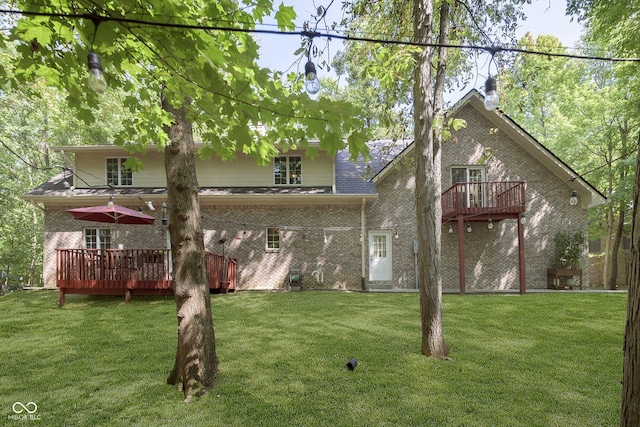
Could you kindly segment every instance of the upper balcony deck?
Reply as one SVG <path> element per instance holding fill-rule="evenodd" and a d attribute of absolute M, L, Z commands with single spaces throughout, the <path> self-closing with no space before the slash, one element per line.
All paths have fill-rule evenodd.
<path fill-rule="evenodd" d="M 485 221 L 489 218 L 497 221 L 509 218 L 517 218 L 519 214 L 525 212 L 525 189 L 526 183 L 522 181 L 498 181 L 496 182 L 465 182 L 457 183 L 442 193 L 442 221 L 447 221 L 461 216 L 465 216 L 465 221 Z"/>

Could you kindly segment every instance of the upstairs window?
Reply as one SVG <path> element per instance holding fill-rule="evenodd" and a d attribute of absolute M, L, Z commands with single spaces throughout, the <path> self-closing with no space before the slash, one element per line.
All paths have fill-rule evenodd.
<path fill-rule="evenodd" d="M 267 229 L 267 233 L 266 250 L 270 252 L 275 252 L 280 250 L 280 232 L 279 228 L 269 227 Z"/>
<path fill-rule="evenodd" d="M 85 249 L 111 249 L 111 242 L 110 229 L 106 228 L 88 228 L 84 230 Z"/>
<path fill-rule="evenodd" d="M 274 158 L 274 185 L 302 185 L 302 162 L 300 156 L 283 156 Z"/>
<path fill-rule="evenodd" d="M 125 166 L 126 158 L 106 158 L 106 180 L 108 185 L 119 186 L 133 186 L 133 171 Z"/>

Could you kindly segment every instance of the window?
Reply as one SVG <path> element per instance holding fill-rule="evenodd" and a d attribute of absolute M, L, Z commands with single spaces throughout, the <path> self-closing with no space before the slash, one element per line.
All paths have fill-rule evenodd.
<path fill-rule="evenodd" d="M 266 247 L 267 251 L 280 251 L 280 233 L 279 228 L 269 227 L 267 230 L 267 238 Z"/>
<path fill-rule="evenodd" d="M 301 156 L 283 156 L 274 158 L 274 181 L 275 185 L 302 185 Z"/>
<path fill-rule="evenodd" d="M 485 205 L 484 196 L 485 198 L 482 182 L 485 180 L 484 175 L 485 175 L 483 167 L 451 167 L 451 174 L 452 184 L 454 185 L 458 183 L 467 183 L 463 191 L 463 200 L 466 200 L 466 207 L 481 207 Z"/>
<path fill-rule="evenodd" d="M 387 236 L 383 235 L 373 235 L 373 257 L 378 258 L 387 258 Z"/>
<path fill-rule="evenodd" d="M 111 246 L 111 242 L 110 229 L 106 228 L 101 228 L 91 229 L 89 228 L 84 230 L 85 249 L 109 249 Z"/>
<path fill-rule="evenodd" d="M 126 158 L 106 158 L 106 178 L 107 184 L 115 186 L 133 186 L 133 171 L 125 166 Z"/>

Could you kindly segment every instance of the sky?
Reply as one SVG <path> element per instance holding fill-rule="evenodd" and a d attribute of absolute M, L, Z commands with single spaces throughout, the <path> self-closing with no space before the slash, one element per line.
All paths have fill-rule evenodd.
<path fill-rule="evenodd" d="M 535 38 L 541 34 L 554 35 L 567 47 L 574 47 L 581 34 L 582 26 L 565 15 L 566 5 L 566 0 L 532 0 L 531 4 L 525 6 L 524 11 L 528 19 L 521 23 L 515 35 L 520 38 L 530 31 Z M 261 46 L 261 57 L 259 61 L 261 66 L 281 71 L 303 71 L 304 60 L 298 65 L 294 65 L 299 57 L 292 54 L 300 47 L 300 36 L 286 35 L 258 35 Z M 281 0 L 285 5 L 294 7 L 298 16 L 296 24 L 298 26 L 297 31 L 301 31 L 303 22 L 310 19 L 317 6 L 328 6 L 332 0 Z M 335 0 L 329 10 L 327 22 L 339 21 L 342 17 L 341 6 L 341 1 Z M 330 52 L 330 60 L 334 56 L 336 51 L 342 47 L 342 41 L 334 39 L 331 43 Z M 328 76 L 335 78 L 335 74 L 327 72 L 326 69 L 319 69 L 318 74 L 320 78 Z M 476 80 L 475 84 L 476 88 L 483 91 L 484 77 Z M 480 60 L 479 65 L 481 72 L 486 72 L 485 67 Z M 277 29 L 274 27 L 262 27 L 271 30 Z M 465 94 L 472 87 L 468 87 L 464 89 Z M 275 0 L 274 5 L 279 6 L 280 2 Z M 324 38 L 320 43 L 324 44 Z"/>

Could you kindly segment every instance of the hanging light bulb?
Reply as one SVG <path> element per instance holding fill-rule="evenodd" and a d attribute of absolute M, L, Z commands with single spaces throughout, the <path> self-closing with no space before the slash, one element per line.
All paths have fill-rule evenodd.
<path fill-rule="evenodd" d="M 100 58 L 96 52 L 92 51 L 88 54 L 88 68 L 89 72 L 88 83 L 90 88 L 98 94 L 102 94 L 106 92 L 108 88 L 108 85 L 105 79 L 101 62 Z"/>
<path fill-rule="evenodd" d="M 451 225 L 449 225 L 448 232 L 450 234 L 454 233 L 453 232 L 453 229 Z"/>
<path fill-rule="evenodd" d="M 114 202 L 114 197 L 112 194 L 112 197 L 111 195 L 107 204 L 108 209 L 109 208 L 113 208 L 115 203 Z"/>
<path fill-rule="evenodd" d="M 486 109 L 491 111 L 496 109 L 499 105 L 500 100 L 497 91 L 497 82 L 493 77 L 489 76 L 485 83 L 485 96 L 484 105 Z"/>
<path fill-rule="evenodd" d="M 578 201 L 577 192 L 576 190 L 573 190 L 571 196 L 569 200 L 570 205 L 573 206 L 577 205 Z"/>
<path fill-rule="evenodd" d="M 317 76 L 316 68 L 313 62 L 309 60 L 305 66 L 305 86 L 306 90 L 310 95 L 314 95 L 319 92 L 321 87 L 319 80 Z"/>
<path fill-rule="evenodd" d="M 489 218 L 488 220 L 487 227 L 489 230 L 493 229 L 494 226 L 492 220 Z"/>
<path fill-rule="evenodd" d="M 470 224 L 471 223 L 467 223 L 467 227 L 466 229 L 468 233 L 471 233 L 472 232 L 472 228 Z"/>
<path fill-rule="evenodd" d="M 521 215 L 520 219 L 520 223 L 524 225 L 526 222 L 526 214 L 523 212 Z"/>

